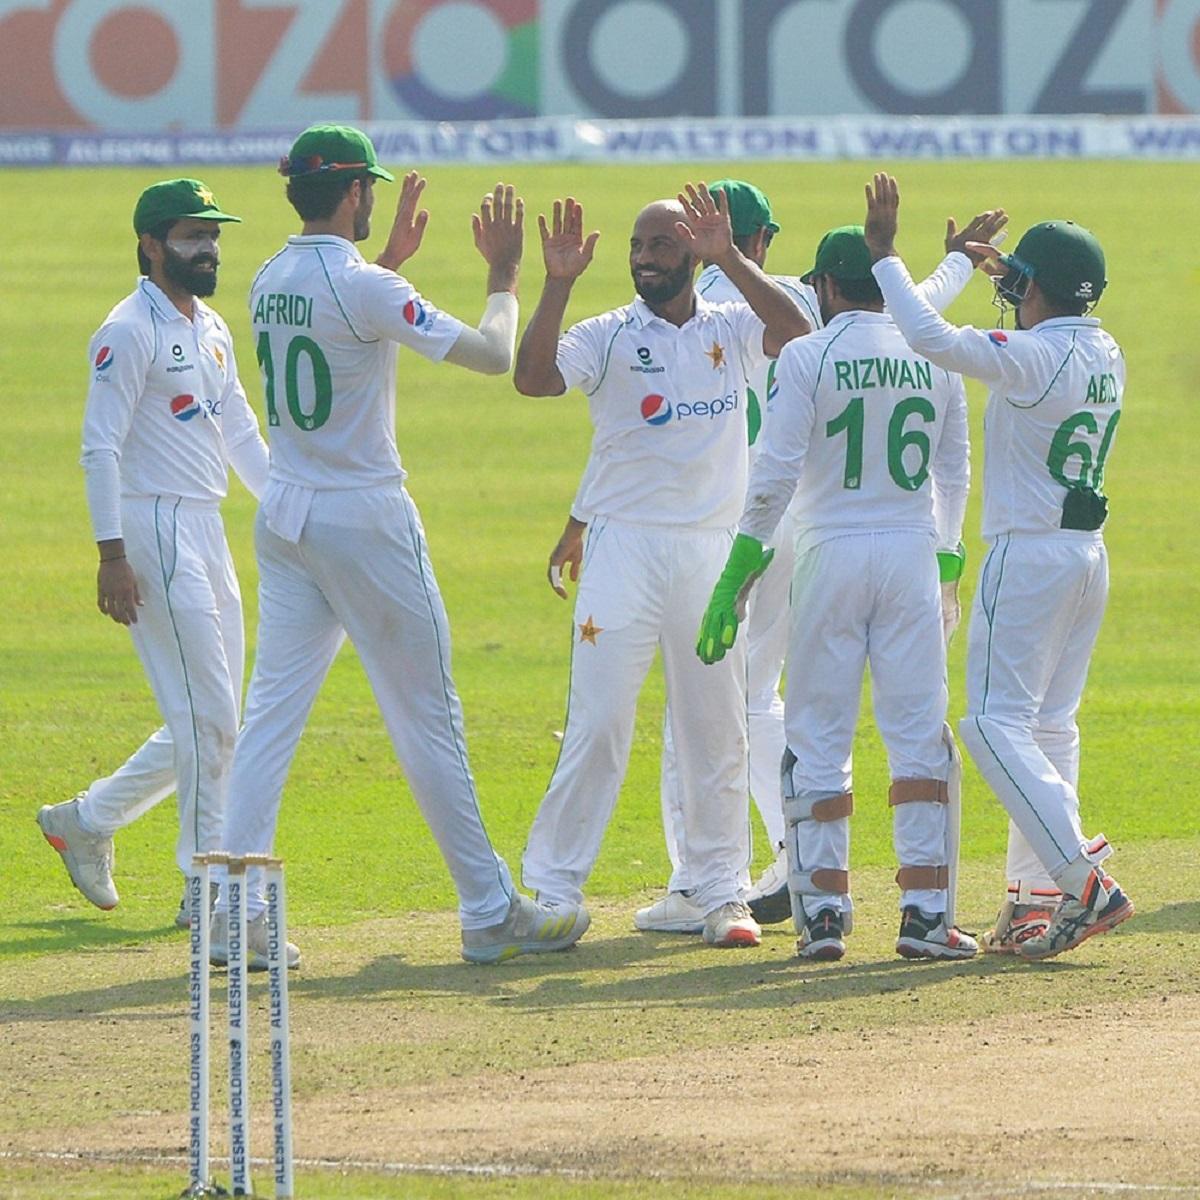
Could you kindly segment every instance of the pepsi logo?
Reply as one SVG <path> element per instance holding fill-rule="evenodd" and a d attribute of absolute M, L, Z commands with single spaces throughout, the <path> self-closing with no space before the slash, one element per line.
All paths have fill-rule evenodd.
<path fill-rule="evenodd" d="M 1005 348 L 1008 342 L 1008 337 L 1003 331 L 997 330 L 993 330 L 988 333 L 988 337 L 991 342 L 998 347 Z"/>
<path fill-rule="evenodd" d="M 110 368 L 114 360 L 115 356 L 111 348 L 107 345 L 99 348 L 94 361 L 95 368 L 100 371 L 105 371 Z"/>
<path fill-rule="evenodd" d="M 642 399 L 640 408 L 643 419 L 652 426 L 660 426 L 670 421 L 672 416 L 672 406 L 666 398 L 658 394 L 649 394 Z"/>
<path fill-rule="evenodd" d="M 424 307 L 416 300 L 409 300 L 404 307 L 403 313 L 405 321 L 410 325 L 415 327 L 419 327 L 426 321 L 426 313 Z"/>
<path fill-rule="evenodd" d="M 182 394 L 173 398 L 170 402 L 170 409 L 173 416 L 180 421 L 189 421 L 201 411 L 201 406 L 193 395 Z"/>

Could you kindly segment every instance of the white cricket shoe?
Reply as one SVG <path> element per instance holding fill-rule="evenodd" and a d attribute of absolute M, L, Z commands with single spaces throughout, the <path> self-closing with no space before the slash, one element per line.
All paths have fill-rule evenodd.
<path fill-rule="evenodd" d="M 541 903 L 514 890 L 508 914 L 504 921 L 494 926 L 472 930 L 463 929 L 461 955 L 468 962 L 480 964 L 495 964 L 523 954 L 556 952 L 569 948 L 581 938 L 590 925 L 590 917 L 584 905 Z"/>
<path fill-rule="evenodd" d="M 774 924 L 789 920 L 792 916 L 791 901 L 788 890 L 788 866 L 786 850 L 780 848 L 775 859 L 764 871 L 745 897 L 754 918 L 761 924 Z"/>
<path fill-rule="evenodd" d="M 1058 904 L 1058 900 L 1048 904 L 1032 904 L 1007 901 L 1002 906 L 992 928 L 984 932 L 980 940 L 984 952 L 988 954 L 1017 954 L 1021 944 L 1032 938 L 1045 936 Z"/>
<path fill-rule="evenodd" d="M 671 891 L 652 905 L 637 910 L 634 917 L 635 928 L 641 931 L 652 931 L 691 934 L 701 933 L 704 929 L 706 913 L 692 902 L 690 892 Z"/>
<path fill-rule="evenodd" d="M 735 948 L 757 946 L 761 943 L 761 928 L 753 917 L 747 904 L 741 900 L 728 902 L 706 914 L 703 932 L 704 941 L 711 945 L 724 948 Z"/>
<path fill-rule="evenodd" d="M 115 860 L 113 837 L 92 834 L 82 827 L 78 815 L 79 801 L 85 793 L 81 793 L 71 800 L 41 807 L 36 819 L 47 841 L 60 855 L 75 887 L 94 905 L 104 910 L 114 909 L 119 900 L 112 876 Z"/>
<path fill-rule="evenodd" d="M 247 922 L 247 943 L 245 949 L 246 966 L 249 971 L 264 971 L 268 969 L 268 937 L 267 914 L 265 909 Z M 215 966 L 227 966 L 229 915 L 227 911 L 218 911 L 213 914 L 210 927 L 210 939 L 209 962 Z M 298 968 L 301 961 L 300 951 L 294 943 L 286 942 L 286 961 L 289 970 Z"/>

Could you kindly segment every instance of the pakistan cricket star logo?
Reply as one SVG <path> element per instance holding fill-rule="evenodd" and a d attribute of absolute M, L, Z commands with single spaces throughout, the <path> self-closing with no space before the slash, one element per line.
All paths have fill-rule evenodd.
<path fill-rule="evenodd" d="M 579 625 L 580 633 L 580 643 L 588 642 L 596 646 L 597 642 L 597 635 L 603 631 L 603 628 L 595 625 L 591 614 L 590 613 L 585 622 Z"/>
<path fill-rule="evenodd" d="M 714 340 L 711 348 L 703 353 L 711 359 L 714 370 L 720 369 L 724 365 L 725 359 L 723 347 Z"/>

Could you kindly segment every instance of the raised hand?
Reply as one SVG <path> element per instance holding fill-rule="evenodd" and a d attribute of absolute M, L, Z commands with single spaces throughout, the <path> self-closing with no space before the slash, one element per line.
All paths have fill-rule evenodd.
<path fill-rule="evenodd" d="M 894 240 L 898 229 L 899 190 L 896 179 L 883 171 L 875 174 L 873 184 L 867 184 L 865 190 L 866 194 L 867 212 L 864 224 L 865 239 L 875 261 L 895 254 Z"/>
<path fill-rule="evenodd" d="M 725 193 L 719 190 L 715 198 L 709 191 L 705 183 L 701 182 L 698 187 L 689 182 L 677 197 L 684 210 L 685 219 L 676 223 L 676 230 L 690 253 L 707 261 L 718 262 L 733 250 L 733 240 Z"/>
<path fill-rule="evenodd" d="M 945 245 L 946 253 L 957 251 L 967 255 L 975 267 L 981 267 L 986 261 L 994 256 L 994 246 L 990 245 L 1007 223 L 1009 217 L 1003 209 L 985 211 L 977 215 L 960 231 L 953 217 L 947 219 Z M 983 246 L 990 246 L 986 253 L 979 250 Z"/>
<path fill-rule="evenodd" d="M 519 264 L 523 249 L 523 227 L 524 201 L 515 195 L 513 186 L 497 183 L 493 192 L 484 196 L 478 213 L 473 215 L 472 222 L 475 245 L 485 260 L 493 268 L 514 268 Z"/>
<path fill-rule="evenodd" d="M 539 213 L 538 221 L 547 278 L 572 281 L 579 277 L 591 262 L 600 232 L 594 232 L 583 238 L 583 208 L 572 197 L 562 200 L 554 200 L 550 226 L 544 216 Z"/>
<path fill-rule="evenodd" d="M 427 181 L 413 170 L 405 176 L 402 183 L 396 212 L 386 245 L 376 260 L 378 265 L 394 270 L 414 255 L 420 246 L 429 217 L 427 210 L 417 208 Z"/>

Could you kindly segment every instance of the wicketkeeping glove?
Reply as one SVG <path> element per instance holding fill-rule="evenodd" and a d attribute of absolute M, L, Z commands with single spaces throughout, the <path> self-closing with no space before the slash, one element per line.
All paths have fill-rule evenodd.
<path fill-rule="evenodd" d="M 745 619 L 747 598 L 752 585 L 767 568 L 776 552 L 764 548 L 761 542 L 745 534 L 737 534 L 725 567 L 715 586 L 701 623 L 697 645 L 697 654 L 706 665 L 719 662 L 734 643 L 739 622 Z"/>

